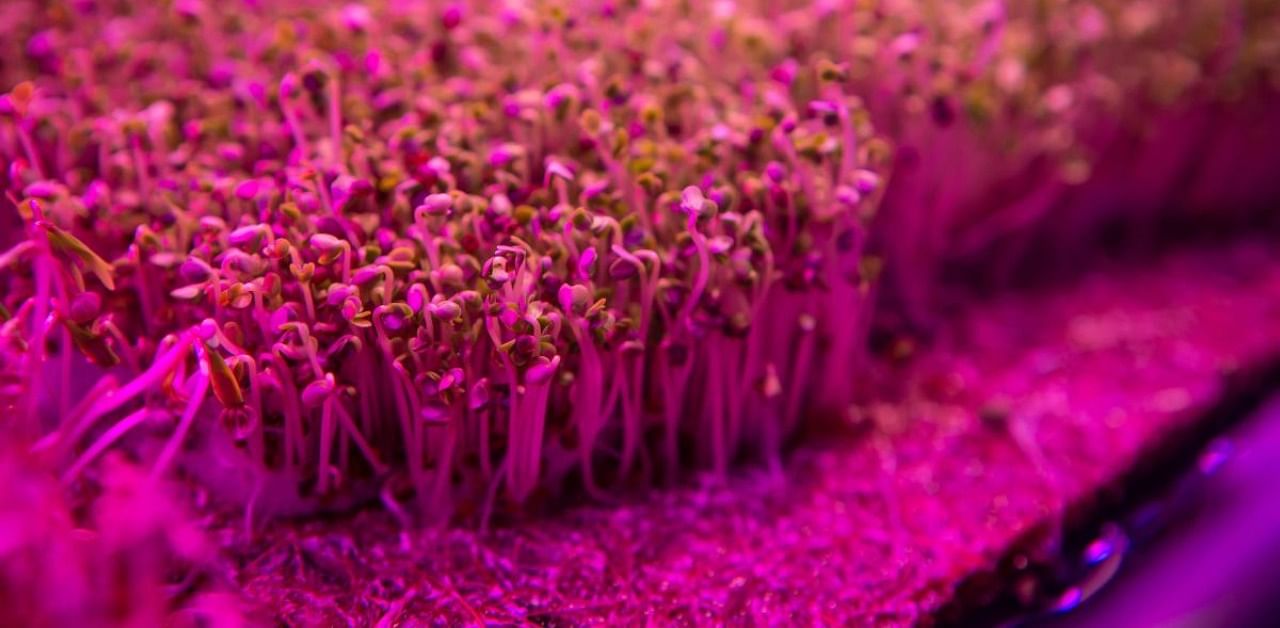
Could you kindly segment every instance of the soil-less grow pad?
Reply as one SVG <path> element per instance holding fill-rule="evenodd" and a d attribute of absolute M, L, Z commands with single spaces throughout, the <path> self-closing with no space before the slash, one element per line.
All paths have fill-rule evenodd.
<path fill-rule="evenodd" d="M 929 620 L 949 603 L 977 590 L 959 584 L 1004 562 L 1030 569 L 1052 553 L 1063 515 L 1131 471 L 1136 460 L 1207 415 L 1227 385 L 1274 359 L 1280 346 L 1280 264 L 1260 248 L 1242 247 L 1231 252 L 1184 254 L 1146 270 L 1094 275 L 1067 291 L 982 305 L 961 316 L 938 348 L 878 377 L 903 384 L 893 397 L 857 412 L 847 433 L 803 446 L 779 476 L 751 472 L 722 487 L 688 487 L 616 505 L 580 507 L 556 517 L 501 526 L 485 535 L 463 530 L 435 533 L 405 533 L 389 516 L 368 512 L 348 518 L 267 526 L 246 540 L 237 520 L 227 522 L 223 541 L 236 583 L 263 616 L 293 624 L 426 620 L 451 622 L 620 623 L 907 623 Z M 1023 590 L 1031 600 L 1044 592 Z"/>

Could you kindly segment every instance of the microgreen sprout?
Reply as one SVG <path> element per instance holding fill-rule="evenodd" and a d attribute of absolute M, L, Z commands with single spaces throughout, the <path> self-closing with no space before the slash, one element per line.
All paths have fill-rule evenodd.
<path fill-rule="evenodd" d="M 450 3 L 441 10 L 415 10 L 399 3 L 323 4 L 307 17 L 269 0 L 248 8 L 194 2 L 158 3 L 103 21 L 89 7 L 28 39 L 22 62 L 0 66 L 0 159 L 9 166 L 0 181 L 19 234 L 0 241 L 0 407 L 38 452 L 53 452 L 65 483 L 82 482 L 109 449 L 130 447 L 135 431 L 164 434 L 146 460 L 155 479 L 182 468 L 224 433 L 255 474 L 285 474 L 317 508 L 369 486 L 394 508 L 437 520 L 492 493 L 518 505 L 557 491 L 572 477 L 594 496 L 699 466 L 723 478 L 737 458 L 753 455 L 773 462 L 807 417 L 847 407 L 862 359 L 882 259 L 902 309 L 924 309 L 942 260 L 1044 219 L 1066 192 L 1092 179 L 1095 149 L 1124 110 L 1118 95 L 1135 93 L 1143 112 L 1170 97 L 1273 71 L 1277 47 L 1260 45 L 1270 21 L 1240 26 L 1212 2 L 1193 2 L 1221 19 L 1228 43 L 1154 47 L 1180 33 L 1178 22 L 1115 0 L 1067 3 L 1052 18 L 1005 0 L 868 3 L 849 0 L 751 10 L 725 2 L 612 3 L 591 9 L 572 2 Z M 1099 62 L 1138 50 L 1140 60 L 1109 73 Z M 1129 71 L 1170 62 L 1186 72 Z M 23 22 L 0 27 L 5 34 L 29 31 Z M 1225 45 L 1239 62 L 1217 65 Z"/>

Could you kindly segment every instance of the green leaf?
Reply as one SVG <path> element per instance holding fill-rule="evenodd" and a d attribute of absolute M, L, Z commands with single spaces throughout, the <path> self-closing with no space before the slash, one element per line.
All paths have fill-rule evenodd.
<path fill-rule="evenodd" d="M 115 291 L 112 266 L 96 254 L 84 242 L 53 224 L 46 221 L 39 221 L 39 225 L 44 231 L 51 247 L 60 253 L 74 255 L 108 290 Z"/>
<path fill-rule="evenodd" d="M 69 331 L 73 342 L 92 364 L 104 368 L 109 368 L 119 364 L 120 359 L 108 342 L 106 336 L 98 331 L 84 327 L 68 319 L 61 318 L 61 321 Z"/>
<path fill-rule="evenodd" d="M 210 377 L 210 381 L 215 396 L 224 407 L 231 409 L 237 409 L 243 407 L 245 403 L 245 399 L 237 378 L 218 351 L 206 347 L 204 354 Z"/>

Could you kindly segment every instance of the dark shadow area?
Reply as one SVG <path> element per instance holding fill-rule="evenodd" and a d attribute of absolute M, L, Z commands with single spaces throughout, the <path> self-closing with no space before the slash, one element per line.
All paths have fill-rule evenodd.
<path fill-rule="evenodd" d="M 1144 621 L 1130 622 L 1124 612 L 1153 612 L 1174 608 L 1170 591 L 1153 598 L 1137 593 L 1108 593 L 1083 611 L 1080 618 L 1057 616 L 1077 607 L 1105 588 L 1129 550 L 1137 550 L 1138 561 L 1158 560 L 1143 553 L 1168 551 L 1167 539 L 1183 538 L 1188 530 L 1202 524 L 1196 514 L 1214 511 L 1203 473 L 1219 465 L 1225 436 L 1258 427 L 1249 423 L 1280 388 L 1280 361 L 1273 362 L 1229 377 L 1221 399 L 1190 424 L 1152 444 L 1130 471 L 1089 498 L 1070 507 L 1059 531 L 1043 526 L 1027 533 L 1004 556 L 995 570 L 971 575 L 957 587 L 955 596 L 934 617 L 939 625 L 1038 625 L 1045 621 L 1057 625 L 1096 625 L 1090 618 L 1130 625 L 1150 625 Z M 1251 570 L 1258 563 L 1232 563 L 1241 592 L 1254 591 L 1253 597 L 1228 600 L 1225 608 L 1237 619 L 1256 617 L 1271 603 L 1258 587 L 1274 591 L 1267 579 L 1259 581 Z M 1203 565 L 1188 561 L 1174 574 L 1146 574 L 1146 578 L 1171 579 L 1192 588 Z M 1280 552 L 1280 539 L 1259 535 L 1240 539 L 1240 543 L 1259 553 Z M 1235 513 L 1221 509 L 1210 515 L 1225 527 L 1238 516 L 1248 516 L 1248 508 L 1237 508 Z M 1275 431 L 1276 411 L 1264 414 Z M 1126 585 L 1131 591 L 1142 586 L 1140 581 Z M 1145 576 L 1135 567 L 1133 580 Z M 1231 621 L 1214 625 L 1244 625 Z"/>
<path fill-rule="evenodd" d="M 1032 624 L 1062 627 L 1109 625 L 1156 625 L 1176 622 L 1228 626 L 1271 626 L 1280 607 L 1277 565 L 1280 561 L 1280 490 L 1274 482 L 1276 463 L 1280 458 L 1280 397 L 1274 397 L 1241 427 L 1214 441 L 1199 458 L 1197 473 L 1190 474 L 1159 502 L 1167 522 L 1156 521 L 1150 530 L 1137 526 L 1141 521 L 1127 522 L 1135 551 L 1128 553 L 1108 585 L 1074 611 L 1059 616 L 1038 618 Z"/>

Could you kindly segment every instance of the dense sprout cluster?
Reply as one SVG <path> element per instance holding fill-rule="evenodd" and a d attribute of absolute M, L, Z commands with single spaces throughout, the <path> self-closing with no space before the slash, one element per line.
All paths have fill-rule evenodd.
<path fill-rule="evenodd" d="M 907 310 L 926 302 L 940 261 L 1062 212 L 1062 199 L 1093 180 L 1110 140 L 1144 116 L 1190 101 L 1238 98 L 1277 85 L 1276 3 L 1265 0 L 1170 2 L 935 0 L 782 2 L 572 1 L 330 4 L 174 1 L 145 6 L 124 2 L 7 3 L 0 11 L 2 184 L 0 254 L 0 414 L 71 483 L 90 477 L 104 451 L 123 446 L 146 458 L 156 478 L 177 466 L 232 495 L 305 509 L 378 494 L 391 510 L 444 518 L 462 503 L 520 502 L 573 481 L 597 496 L 614 485 L 654 480 L 695 462 L 722 474 L 737 455 L 773 458 L 804 417 L 843 410 L 851 401 L 881 259 L 895 272 L 895 292 Z M 213 471 L 212 459 L 249 474 L 243 483 Z"/>
<path fill-rule="evenodd" d="M 942 274 L 1004 283 L 1021 266 L 1044 270 L 1048 259 L 1075 260 L 1094 252 L 1100 230 L 1118 231 L 1130 246 L 1153 240 L 1152 232 L 1171 224 L 1191 223 L 1193 229 L 1249 221 L 1279 200 L 1266 165 L 1279 157 L 1280 127 L 1273 112 L 1280 83 L 1280 2 L 1265 0 L 1167 2 L 1160 0 L 1104 0 L 1009 2 L 979 0 L 954 2 L 878 2 L 888 26 L 861 42 L 852 42 L 836 57 L 858 59 L 860 50 L 876 51 L 875 63 L 852 64 L 876 126 L 894 142 L 896 155 L 874 240 L 887 260 L 885 290 L 897 313 L 929 325 L 939 318 Z"/>
<path fill-rule="evenodd" d="M 752 46 L 750 37 L 709 37 L 696 23 L 727 19 L 673 4 L 652 10 L 612 8 L 568 12 L 556 5 L 496 11 L 451 5 L 439 13 L 345 6 L 310 21 L 278 14 L 178 3 L 124 17 L 77 16 L 73 29 L 105 21 L 103 47 L 61 51 L 78 30 L 41 32 L 27 48 L 47 42 L 41 80 L 16 84 L 4 99 L 10 194 L 28 235 L 4 256 L 6 404 L 43 447 L 66 459 L 65 479 L 72 482 L 109 446 L 172 415 L 177 421 L 153 463 L 157 475 L 172 467 L 191 438 L 217 422 L 233 437 L 246 464 L 294 477 L 302 494 L 323 498 L 375 480 L 391 508 L 411 498 L 432 514 L 445 513 L 454 496 L 502 487 L 515 502 L 575 471 L 588 489 L 672 471 L 689 455 L 722 472 L 741 451 L 773 455 L 806 410 L 845 405 L 865 319 L 870 272 L 859 264 L 888 152 L 837 65 L 814 55 L 772 63 L 722 64 Z M 664 13 L 677 28 L 658 29 Z"/>

